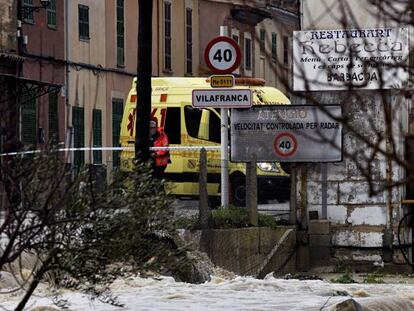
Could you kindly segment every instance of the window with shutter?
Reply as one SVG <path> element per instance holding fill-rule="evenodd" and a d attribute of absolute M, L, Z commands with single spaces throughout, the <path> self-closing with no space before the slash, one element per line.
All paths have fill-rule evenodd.
<path fill-rule="evenodd" d="M 171 4 L 169 1 L 165 1 L 164 4 L 164 69 L 168 71 L 170 71 L 172 68 L 171 60 L 172 56 L 171 57 L 172 51 L 172 47 L 171 40 L 172 42 L 171 21 Z"/>
<path fill-rule="evenodd" d="M 121 99 L 113 99 L 112 102 L 112 146 L 115 147 L 120 147 L 120 129 L 122 120 L 123 112 L 123 100 Z M 114 150 L 113 153 L 113 167 L 119 167 L 120 163 L 120 152 Z"/>
<path fill-rule="evenodd" d="M 84 40 L 89 40 L 89 6 L 79 5 L 78 8 L 78 17 L 79 35 L 79 39 Z"/>
<path fill-rule="evenodd" d="M 98 147 L 102 147 L 102 111 L 98 109 L 93 109 L 93 123 L 93 146 L 94 148 Z M 100 150 L 94 150 L 93 153 L 93 163 L 96 164 L 102 164 L 102 151 Z"/>
<path fill-rule="evenodd" d="M 272 33 L 272 60 L 275 61 L 277 60 L 277 35 L 276 33 Z"/>
<path fill-rule="evenodd" d="M 187 7 L 186 12 L 186 73 L 190 75 L 193 73 L 193 55 L 192 51 L 193 47 L 192 28 L 192 9 Z"/>
<path fill-rule="evenodd" d="M 124 52 L 124 4 L 124 0 L 117 0 L 116 14 L 117 22 L 117 38 L 116 36 L 117 42 L 117 66 L 121 66 L 120 67 L 124 66 L 125 57 Z"/>
<path fill-rule="evenodd" d="M 25 23 L 35 24 L 34 23 L 34 9 L 31 8 L 34 6 L 33 0 L 23 0 L 23 7 L 29 9 L 24 9 L 23 12 L 23 19 Z"/>
<path fill-rule="evenodd" d="M 49 4 L 47 8 L 47 23 L 49 28 L 51 28 L 55 29 L 57 25 L 57 21 L 56 6 L 56 0 L 50 0 Z"/>
<path fill-rule="evenodd" d="M 59 138 L 59 126 L 58 105 L 58 97 L 57 93 L 49 93 L 49 109 L 48 113 L 49 121 L 48 123 L 49 127 L 49 141 L 52 143 L 57 143 Z"/>
<path fill-rule="evenodd" d="M 261 29 L 260 32 L 260 53 L 261 55 L 265 55 L 265 51 L 266 47 L 265 42 L 266 44 L 266 33 L 264 29 Z"/>
<path fill-rule="evenodd" d="M 21 110 L 22 126 L 22 143 L 28 147 L 35 148 L 36 144 L 37 122 L 36 99 L 31 91 L 24 96 Z"/>
<path fill-rule="evenodd" d="M 74 140 L 73 142 L 74 148 L 83 148 L 85 139 L 84 130 L 84 108 L 80 107 L 72 107 L 72 121 L 74 132 Z M 84 155 L 84 151 L 74 151 L 74 166 L 78 171 L 84 164 L 85 159 Z"/>
<path fill-rule="evenodd" d="M 245 61 L 244 66 L 246 70 L 251 70 L 252 68 L 252 50 L 251 39 L 249 38 L 245 38 L 244 43 L 245 44 L 244 49 L 245 54 L 244 55 Z"/>
<path fill-rule="evenodd" d="M 283 57 L 283 61 L 284 65 L 288 65 L 289 63 L 289 38 L 288 36 L 284 36 L 283 39 L 283 51 L 284 49 Z"/>

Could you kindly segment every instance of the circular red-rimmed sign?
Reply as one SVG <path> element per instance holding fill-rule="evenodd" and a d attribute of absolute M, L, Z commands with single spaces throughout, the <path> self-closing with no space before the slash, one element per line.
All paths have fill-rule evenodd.
<path fill-rule="evenodd" d="M 241 60 L 241 52 L 240 48 L 236 42 L 232 39 L 228 37 L 221 36 L 215 38 L 209 42 L 205 50 L 204 57 L 207 65 L 213 73 L 218 74 L 230 74 L 239 67 Z"/>
<path fill-rule="evenodd" d="M 277 135 L 274 141 L 274 149 L 277 155 L 284 158 L 293 156 L 296 153 L 298 145 L 297 140 L 294 135 L 288 132 L 282 132 Z"/>

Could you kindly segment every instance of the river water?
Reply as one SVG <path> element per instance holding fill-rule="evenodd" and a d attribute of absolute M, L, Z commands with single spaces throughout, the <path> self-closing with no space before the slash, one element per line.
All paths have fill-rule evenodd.
<path fill-rule="evenodd" d="M 107 311 L 118 310 L 239 310 L 292 310 L 329 310 L 334 304 L 352 297 L 360 303 L 368 303 L 381 299 L 374 309 L 368 309 L 378 311 L 385 310 L 389 311 L 396 310 L 414 310 L 414 285 L 408 284 L 334 284 L 329 282 L 317 280 L 288 280 L 271 277 L 261 280 L 248 277 L 213 277 L 210 282 L 198 285 L 178 282 L 169 277 L 145 278 L 132 277 L 116 280 L 111 286 L 111 290 L 125 306 L 121 308 L 90 299 L 87 295 L 77 292 L 61 291 L 59 299 L 66 299 L 70 310 L 86 311 L 93 310 Z M 53 306 L 52 299 L 48 290 L 42 287 L 30 301 L 28 311 L 37 306 Z M 0 295 L 0 305 L 8 310 L 12 310 L 16 303 L 18 298 L 11 295 Z"/>

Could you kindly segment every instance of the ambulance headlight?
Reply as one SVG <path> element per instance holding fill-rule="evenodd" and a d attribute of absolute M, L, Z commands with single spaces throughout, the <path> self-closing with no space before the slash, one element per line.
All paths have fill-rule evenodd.
<path fill-rule="evenodd" d="M 263 171 L 268 172 L 273 172 L 277 173 L 280 172 L 280 171 L 276 163 L 270 162 L 258 162 L 257 165 L 258 168 Z"/>

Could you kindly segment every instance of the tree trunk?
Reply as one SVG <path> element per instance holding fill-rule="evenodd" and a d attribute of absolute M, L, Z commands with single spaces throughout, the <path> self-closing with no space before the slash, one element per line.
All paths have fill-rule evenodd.
<path fill-rule="evenodd" d="M 42 279 L 45 274 L 50 268 L 50 266 L 49 266 L 52 261 L 53 255 L 49 255 L 49 256 L 39 269 L 39 270 L 34 273 L 33 281 L 30 284 L 24 296 L 15 309 L 15 311 L 22 311 L 28 302 L 30 298 Z"/>
<path fill-rule="evenodd" d="M 137 71 L 138 75 L 136 90 L 137 92 L 135 138 L 135 156 L 137 160 L 145 162 L 149 160 L 150 156 L 149 146 L 150 142 L 149 138 L 149 124 L 151 112 L 151 86 L 152 64 L 152 16 L 153 0 L 139 0 L 139 13 L 138 46 L 138 54 L 137 59 L 138 63 L 138 67 Z"/>

